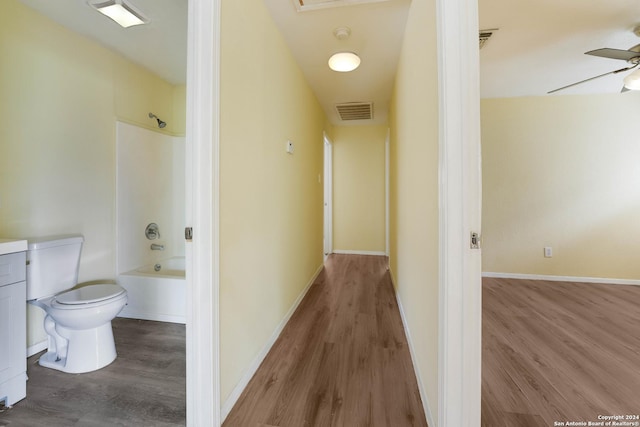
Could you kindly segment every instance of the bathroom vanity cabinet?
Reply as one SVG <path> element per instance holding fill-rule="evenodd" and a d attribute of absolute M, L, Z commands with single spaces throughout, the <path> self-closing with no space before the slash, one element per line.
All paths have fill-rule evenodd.
<path fill-rule="evenodd" d="M 0 239 L 0 403 L 9 406 L 26 397 L 26 276 L 26 253 L 27 245 L 26 241 L 9 241 Z"/>

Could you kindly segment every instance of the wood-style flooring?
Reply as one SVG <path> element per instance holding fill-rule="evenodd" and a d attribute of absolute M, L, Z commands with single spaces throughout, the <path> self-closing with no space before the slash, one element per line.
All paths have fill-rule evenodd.
<path fill-rule="evenodd" d="M 386 257 L 333 254 L 329 257 L 322 272 L 305 297 L 225 421 L 223 427 L 294 427 L 315 426 L 362 427 L 379 426 L 398 427 L 427 425 L 399 312 L 387 267 Z"/>
<path fill-rule="evenodd" d="M 111 364 L 101 370 L 82 374 L 69 374 L 42 367 L 37 364 L 40 353 L 27 359 L 27 398 L 0 413 L 0 426 L 41 427 L 58 427 L 81 426 L 93 427 L 132 426 L 141 427 L 152 426 L 157 427 L 184 426 L 186 417 L 185 348 L 185 325 L 119 318 L 115 318 L 112 323 L 118 358 Z"/>
<path fill-rule="evenodd" d="M 598 415 L 640 415 L 640 287 L 616 285 L 485 278 L 483 284 L 482 427 L 547 427 L 569 422 L 599 422 Z M 639 419 L 622 421 L 640 422 Z"/>

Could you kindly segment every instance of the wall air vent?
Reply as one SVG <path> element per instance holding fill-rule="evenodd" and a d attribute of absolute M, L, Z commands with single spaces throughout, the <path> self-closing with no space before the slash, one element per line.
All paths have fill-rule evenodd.
<path fill-rule="evenodd" d="M 390 1 L 391 0 L 293 0 L 297 10 L 300 12 L 320 9 L 354 5 L 362 4 L 367 3 L 375 3 L 379 2 Z"/>
<path fill-rule="evenodd" d="M 338 114 L 343 121 L 357 120 L 368 120 L 373 119 L 373 103 L 371 102 L 366 103 L 358 102 L 338 104 L 337 103 L 336 108 Z"/>
<path fill-rule="evenodd" d="M 494 29 L 480 30 L 479 33 L 479 48 L 482 49 L 489 40 L 498 29 L 496 28 Z"/>

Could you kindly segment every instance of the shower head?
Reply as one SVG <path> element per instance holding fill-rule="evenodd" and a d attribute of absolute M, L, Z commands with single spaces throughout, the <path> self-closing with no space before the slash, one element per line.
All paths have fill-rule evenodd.
<path fill-rule="evenodd" d="M 166 126 L 166 122 L 165 122 L 160 119 L 154 114 L 150 112 L 149 114 L 149 118 L 154 118 L 157 120 L 158 126 L 159 128 L 163 128 Z"/>

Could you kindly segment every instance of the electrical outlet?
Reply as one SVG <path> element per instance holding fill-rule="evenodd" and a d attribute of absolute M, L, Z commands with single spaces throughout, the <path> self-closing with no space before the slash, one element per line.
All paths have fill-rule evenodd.
<path fill-rule="evenodd" d="M 544 257 L 547 258 L 551 258 L 553 256 L 553 252 L 552 247 L 544 247 Z"/>

